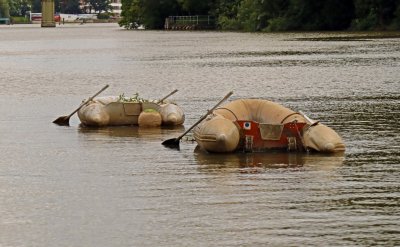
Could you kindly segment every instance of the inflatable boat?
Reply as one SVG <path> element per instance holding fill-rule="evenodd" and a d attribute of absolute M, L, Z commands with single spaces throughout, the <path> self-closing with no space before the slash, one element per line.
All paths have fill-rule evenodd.
<path fill-rule="evenodd" d="M 270 101 L 257 99 L 240 99 L 231 102 L 215 110 L 194 129 L 194 138 L 200 148 L 208 152 L 219 153 L 242 152 L 264 152 L 274 150 L 282 150 L 304 152 L 313 151 L 329 153 L 341 152 L 345 152 L 345 146 L 341 137 L 331 128 L 317 121 L 313 121 L 301 112 L 296 112 L 276 103 Z"/>
<path fill-rule="evenodd" d="M 151 127 L 155 127 L 163 125 L 169 126 L 180 125 L 184 124 L 185 116 L 182 109 L 177 105 L 173 103 L 158 103 L 147 101 L 133 102 L 121 101 L 121 96 L 106 96 L 104 97 L 98 97 L 85 104 L 78 112 L 78 116 L 82 124 L 86 126 L 106 126 L 129 125 L 135 125 Z"/>

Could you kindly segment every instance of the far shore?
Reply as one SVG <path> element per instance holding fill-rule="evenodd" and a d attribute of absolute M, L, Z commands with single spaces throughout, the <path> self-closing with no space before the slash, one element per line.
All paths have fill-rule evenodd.
<path fill-rule="evenodd" d="M 286 33 L 303 34 L 306 36 L 299 38 L 295 38 L 295 40 L 314 41 L 359 41 L 375 39 L 396 39 L 400 38 L 400 31 L 297 31 L 293 31 L 277 32 L 254 32 L 260 34 L 282 34 Z M 117 27 L 122 29 L 126 29 L 124 27 L 120 27 L 117 21 L 109 21 L 83 22 L 81 19 L 80 21 L 68 22 L 56 22 L 56 28 L 69 27 L 102 27 L 100 26 L 109 27 Z M 12 24 L 8 25 L 0 25 L 0 29 L 3 28 L 41 28 L 41 22 L 35 22 L 33 23 Z M 214 30 L 164 30 L 169 32 L 232 32 L 247 33 L 245 32 L 237 31 L 219 30 L 216 29 Z M 142 31 L 165 31 L 162 29 L 148 29 L 146 30 L 139 30 Z M 133 32 L 136 29 L 132 29 Z M 250 34 L 251 32 L 247 32 Z"/>

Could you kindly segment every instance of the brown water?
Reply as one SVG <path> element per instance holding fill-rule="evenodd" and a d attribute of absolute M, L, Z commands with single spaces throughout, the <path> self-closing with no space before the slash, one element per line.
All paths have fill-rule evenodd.
<path fill-rule="evenodd" d="M 400 39 L 394 36 L 384 39 L 368 38 L 365 34 L 327 33 L 294 33 L 266 34 L 202 32 L 126 31 L 114 25 L 90 25 L 62 26 L 52 29 L 16 25 L 0 26 L 0 246 L 293 246 L 337 246 L 400 245 L 400 126 Z M 175 137 L 183 132 L 184 128 L 153 130 L 130 127 L 94 129 L 81 128 L 77 116 L 71 118 L 71 127 L 61 127 L 51 123 L 55 118 L 72 112 L 84 100 L 106 84 L 111 86 L 101 95 L 132 95 L 137 92 L 144 98 L 160 98 L 176 88 L 180 91 L 172 97 L 183 107 L 187 118 L 185 129 L 189 127 L 230 90 L 235 91 L 231 99 L 253 97 L 273 100 L 295 110 L 300 110 L 334 128 L 343 138 L 347 146 L 346 154 L 336 156 L 284 153 L 215 155 L 195 153 L 195 142 L 184 141 L 179 152 L 161 146 L 163 140 Z"/>

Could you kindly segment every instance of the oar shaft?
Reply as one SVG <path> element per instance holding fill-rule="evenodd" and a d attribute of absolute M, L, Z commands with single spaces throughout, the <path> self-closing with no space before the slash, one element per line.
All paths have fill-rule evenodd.
<path fill-rule="evenodd" d="M 158 103 L 161 103 L 162 102 L 169 97 L 179 91 L 176 89 L 169 94 L 163 98 L 158 101 Z"/>
<path fill-rule="evenodd" d="M 92 98 L 94 98 L 110 86 L 108 85 L 105 86 L 99 91 L 91 97 L 82 103 L 81 104 L 78 108 L 69 115 L 68 114 L 68 118 L 69 118 L 82 108 L 83 106 L 92 100 L 94 99 Z"/>
<path fill-rule="evenodd" d="M 310 126 L 313 126 L 319 123 L 319 121 L 317 121 L 313 120 L 306 115 L 305 114 L 304 112 L 300 111 L 299 110 L 300 115 L 304 117 Z"/>
<path fill-rule="evenodd" d="M 233 91 L 231 91 L 221 100 L 217 103 L 214 107 L 207 111 L 208 112 L 204 115 L 193 125 L 186 131 L 178 137 L 175 139 L 178 141 L 189 132 L 202 121 L 210 114 L 221 104 L 230 97 L 233 93 Z"/>

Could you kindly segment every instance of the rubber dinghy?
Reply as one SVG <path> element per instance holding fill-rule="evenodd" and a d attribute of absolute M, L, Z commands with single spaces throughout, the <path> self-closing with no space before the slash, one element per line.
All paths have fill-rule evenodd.
<path fill-rule="evenodd" d="M 199 124 L 194 130 L 194 137 L 200 149 L 210 152 L 222 153 L 235 152 L 263 152 L 271 150 L 306 151 L 313 151 L 329 153 L 340 152 L 345 152 L 345 146 L 341 138 L 334 130 L 327 126 L 318 122 L 310 119 L 300 112 L 295 112 L 276 103 L 270 101 L 257 99 L 240 99 L 231 102 L 213 111 L 211 115 Z"/>
<path fill-rule="evenodd" d="M 185 117 L 182 109 L 178 105 L 171 103 L 156 103 L 148 101 L 136 102 L 121 102 L 121 96 L 106 96 L 104 97 L 98 97 L 89 102 L 78 111 L 78 116 L 82 124 L 86 126 L 105 126 L 128 125 L 135 125 L 151 127 L 157 127 L 162 125 L 169 126 L 181 125 L 184 123 Z"/>

